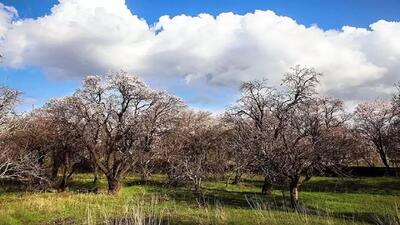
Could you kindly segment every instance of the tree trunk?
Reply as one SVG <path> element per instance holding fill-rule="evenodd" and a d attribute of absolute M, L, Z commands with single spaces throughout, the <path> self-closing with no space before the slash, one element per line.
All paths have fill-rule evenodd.
<path fill-rule="evenodd" d="M 195 178 L 194 180 L 194 184 L 195 192 L 200 192 L 201 188 L 201 183 L 202 179 L 200 178 Z"/>
<path fill-rule="evenodd" d="M 63 176 L 58 187 L 58 189 L 60 192 L 64 192 L 67 186 L 67 176 Z"/>
<path fill-rule="evenodd" d="M 58 187 L 59 191 L 64 192 L 67 185 L 67 182 L 69 177 L 70 161 L 69 154 L 67 153 L 65 153 L 64 158 L 64 163 L 62 177 Z"/>
<path fill-rule="evenodd" d="M 149 178 L 148 174 L 145 172 L 144 171 L 141 175 L 141 183 L 146 184 L 148 182 Z"/>
<path fill-rule="evenodd" d="M 120 191 L 121 187 L 120 180 L 119 178 L 115 178 L 114 176 L 107 176 L 108 186 L 108 193 L 111 194 L 116 194 Z"/>
<path fill-rule="evenodd" d="M 391 176 L 395 174 L 391 171 L 391 170 L 390 166 L 389 161 L 386 154 L 383 150 L 380 150 L 379 153 L 381 159 L 385 167 L 388 174 L 388 175 L 392 175 Z"/>
<path fill-rule="evenodd" d="M 262 194 L 267 195 L 272 195 L 272 191 L 273 191 L 272 187 L 272 183 L 269 181 L 268 177 L 265 177 L 264 182 L 262 189 Z"/>
<path fill-rule="evenodd" d="M 142 167 L 141 165 L 141 183 L 145 184 L 149 181 L 150 173 L 148 168 L 147 165 L 143 165 Z"/>
<path fill-rule="evenodd" d="M 377 142 L 375 142 L 375 146 L 377 147 L 378 153 L 381 159 L 381 160 L 385 167 L 388 175 L 394 175 L 391 170 L 389 160 L 387 154 L 385 150 L 385 144 L 384 146 L 382 138 L 380 135 L 379 138 Z"/>
<path fill-rule="evenodd" d="M 37 153 L 38 158 L 37 159 L 38 164 L 42 167 L 44 165 L 45 159 L 45 154 L 43 150 L 39 149 Z"/>
<path fill-rule="evenodd" d="M 96 165 L 94 165 L 93 170 L 93 177 L 94 175 L 93 183 L 96 187 L 97 184 L 98 178 L 98 166 Z"/>
<path fill-rule="evenodd" d="M 235 185 L 240 183 L 241 181 L 241 176 L 243 176 L 239 173 L 236 173 L 234 179 L 231 184 Z"/>
<path fill-rule="evenodd" d="M 56 156 L 55 154 L 57 153 L 53 152 L 52 155 L 52 162 L 51 175 L 51 179 L 52 181 L 56 181 L 58 177 L 58 175 L 60 168 L 62 165 L 62 160 L 61 162 L 58 155 Z"/>
<path fill-rule="evenodd" d="M 59 165 L 58 165 L 55 163 L 53 163 L 51 175 L 51 180 L 54 181 L 57 179 L 59 169 Z"/>
<path fill-rule="evenodd" d="M 299 198 L 298 189 L 299 185 L 298 180 L 295 180 L 290 183 L 290 196 L 291 206 L 296 210 L 298 210 L 298 204 Z"/>

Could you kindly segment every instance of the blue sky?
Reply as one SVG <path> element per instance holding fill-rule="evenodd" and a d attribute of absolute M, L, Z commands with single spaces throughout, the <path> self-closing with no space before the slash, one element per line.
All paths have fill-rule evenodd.
<path fill-rule="evenodd" d="M 165 15 L 173 16 L 183 14 L 195 16 L 200 13 L 208 13 L 213 15 L 217 15 L 222 12 L 232 12 L 240 14 L 244 14 L 258 9 L 265 10 L 272 10 L 281 15 L 289 16 L 301 23 L 307 25 L 316 24 L 325 29 L 336 29 L 340 28 L 344 25 L 350 25 L 358 27 L 368 27 L 369 24 L 381 19 L 390 20 L 399 20 L 400 1 L 396 0 L 337 0 L 333 1 L 319 0 L 251 0 L 247 1 L 241 0 L 205 0 L 199 1 L 177 0 L 126 0 L 127 4 L 132 12 L 151 23 L 158 21 L 159 17 Z M 27 18 L 35 18 L 49 13 L 52 6 L 59 2 L 56 0 L 1 0 L 2 4 L 14 6 L 17 9 L 20 17 Z"/>
<path fill-rule="evenodd" d="M 339 30 L 346 25 L 359 28 L 367 28 L 378 20 L 395 21 L 400 21 L 400 0 L 387 0 L 383 1 L 377 0 L 338 0 L 334 1 L 314 0 L 296 0 L 278 1 L 252 0 L 248 1 L 238 0 L 206 0 L 198 1 L 176 0 L 127 0 L 126 4 L 132 13 L 145 20 L 149 25 L 157 23 L 160 17 L 165 15 L 174 16 L 183 14 L 192 16 L 196 16 L 200 13 L 205 13 L 216 16 L 223 12 L 231 12 L 242 15 L 252 13 L 256 10 L 271 10 L 279 16 L 288 16 L 299 24 L 308 27 L 315 24 L 324 31 L 331 29 Z M 67 95 L 73 92 L 80 85 L 80 77 L 72 76 L 65 76 L 61 79 L 49 75 L 45 68 L 46 63 L 26 63 L 21 66 L 11 68 L 7 66 L 0 69 L 1 82 L 21 90 L 25 93 L 26 103 L 19 107 L 20 110 L 29 110 L 34 103 L 38 107 L 52 97 Z M 208 109 L 212 111 L 220 111 L 235 99 L 236 95 L 235 88 L 228 85 L 220 85 L 220 80 L 211 86 L 201 85 L 187 86 L 181 83 L 183 79 L 170 79 L 167 86 L 163 85 L 165 80 L 153 76 L 145 79 L 153 86 L 171 91 L 183 98 L 195 108 Z M 2 0 L 1 3 L 8 6 L 13 6 L 18 12 L 18 17 L 13 20 L 33 19 L 50 14 L 50 9 L 59 1 L 49 0 Z M 342 97 L 343 93 L 330 92 Z M 397 52 L 389 54 L 397 57 Z M 379 81 L 383 84 L 390 81 Z M 225 77 L 223 82 L 229 83 Z M 214 96 L 214 100 L 206 100 Z M 377 64 L 378 69 L 383 66 Z M 209 93 L 207 95 L 201 94 L 205 92 Z M 349 96 L 349 101 L 354 100 Z M 233 72 L 231 76 L 237 76 Z M 374 73 L 379 73 L 377 69 Z"/>

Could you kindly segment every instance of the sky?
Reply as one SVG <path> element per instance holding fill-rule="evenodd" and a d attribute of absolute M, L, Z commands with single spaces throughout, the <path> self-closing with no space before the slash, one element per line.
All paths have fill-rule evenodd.
<path fill-rule="evenodd" d="M 400 80 L 400 6 L 399 0 L 339 0 L 335 1 L 313 0 L 248 0 L 204 0 L 200 1 L 168 0 L 0 0 L 0 51 L 4 57 L 0 66 L 0 83 L 19 89 L 24 93 L 24 101 L 19 107 L 20 111 L 29 110 L 42 105 L 51 98 L 72 94 L 80 86 L 82 77 L 89 74 L 100 74 L 123 69 L 141 77 L 153 88 L 166 90 L 180 97 L 193 108 L 215 112 L 221 112 L 238 97 L 237 87 L 241 82 L 255 79 L 266 78 L 273 84 L 278 84 L 283 74 L 296 64 L 312 67 L 324 74 L 319 87 L 321 94 L 343 99 L 349 106 L 375 98 L 388 98 L 393 90 L 393 84 Z"/>

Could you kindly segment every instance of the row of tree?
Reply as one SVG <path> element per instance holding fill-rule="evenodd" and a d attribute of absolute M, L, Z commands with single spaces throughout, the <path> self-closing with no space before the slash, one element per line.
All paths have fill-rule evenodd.
<path fill-rule="evenodd" d="M 298 188 L 314 175 L 323 173 L 327 170 L 340 172 L 342 167 L 357 164 L 374 164 L 378 159 L 388 170 L 397 165 L 400 154 L 400 88 L 391 101 L 378 100 L 359 104 L 353 114 L 346 112 L 342 100 L 320 96 L 316 90 L 321 75 L 313 69 L 297 66 L 283 76 L 282 85 L 278 87 L 269 86 L 267 80 L 255 80 L 241 84 L 241 95 L 237 102 L 228 108 L 223 116 L 215 116 L 206 112 L 197 112 L 190 109 L 177 97 L 150 88 L 136 76 L 122 71 L 103 76 L 87 76 L 80 89 L 70 96 L 52 100 L 43 107 L 17 116 L 13 110 L 18 101 L 19 92 L 5 87 L 0 88 L 0 178 L 21 180 L 34 187 L 44 188 L 54 186 L 63 192 L 74 172 L 86 166 L 94 173 L 94 184 L 99 174 L 103 174 L 107 179 L 109 193 L 116 193 L 121 189 L 120 179 L 132 171 L 140 173 L 143 183 L 156 171 L 165 173 L 168 178 L 165 184 L 174 185 L 184 183 L 191 184 L 199 192 L 203 180 L 220 178 L 232 175 L 234 184 L 239 183 L 243 174 L 262 174 L 265 178 L 262 192 L 270 195 L 273 185 L 285 185 L 289 188 L 292 206 L 296 207 L 298 200 Z"/>

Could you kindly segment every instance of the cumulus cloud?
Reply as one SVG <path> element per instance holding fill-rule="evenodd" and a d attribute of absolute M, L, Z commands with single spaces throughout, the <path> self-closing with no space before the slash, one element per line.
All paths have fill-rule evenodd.
<path fill-rule="evenodd" d="M 394 82 L 400 79 L 400 26 L 400 22 L 377 21 L 368 28 L 344 27 L 340 30 L 324 30 L 315 26 L 307 27 L 288 17 L 277 15 L 271 11 L 257 11 L 243 15 L 223 13 L 215 17 L 208 14 L 201 14 L 194 17 L 182 15 L 174 17 L 162 16 L 155 25 L 150 25 L 144 20 L 131 13 L 123 0 L 60 0 L 59 4 L 53 7 L 49 15 L 35 19 L 15 19 L 17 14 L 16 9 L 0 5 L 0 20 L 1 50 L 6 56 L 5 65 L 16 68 L 31 65 L 43 68 L 47 75 L 53 78 L 64 78 L 79 77 L 91 73 L 101 73 L 106 71 L 123 69 L 135 72 L 146 78 L 153 79 L 182 79 L 189 85 L 206 85 L 214 87 L 234 87 L 242 81 L 258 78 L 266 78 L 277 84 L 289 67 L 299 64 L 314 67 L 324 74 L 320 88 L 322 92 L 351 101 L 363 100 L 377 96 L 388 95 Z"/>

